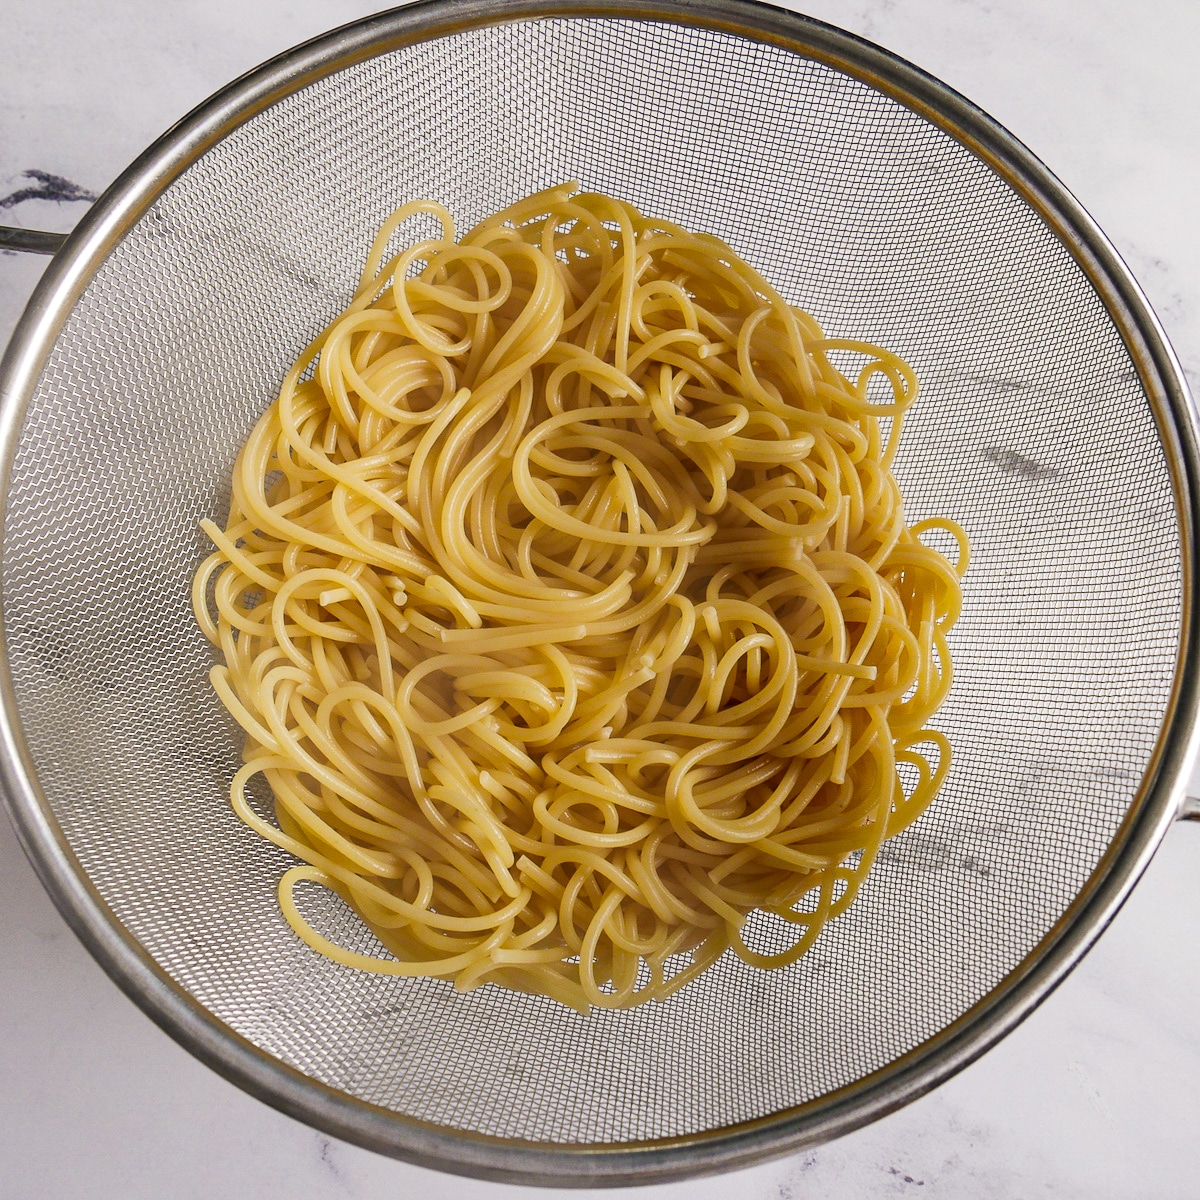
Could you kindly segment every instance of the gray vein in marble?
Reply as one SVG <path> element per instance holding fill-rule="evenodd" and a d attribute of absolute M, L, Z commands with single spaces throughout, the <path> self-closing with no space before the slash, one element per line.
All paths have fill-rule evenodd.
<path fill-rule="evenodd" d="M 7 209 L 30 200 L 40 200 L 58 202 L 93 202 L 98 198 L 94 193 L 63 177 L 34 168 L 23 171 L 21 177 L 35 181 L 33 185 L 22 187 L 0 198 L 0 208 Z"/>
<path fill-rule="evenodd" d="M 330 1138 L 321 1134 L 316 1134 L 319 1161 L 332 1177 L 340 1182 L 344 1182 L 343 1178 L 334 1154 L 333 1145 Z"/>
<path fill-rule="evenodd" d="M 1058 471 L 1041 463 L 1036 459 L 1008 447 L 996 446 L 985 446 L 981 452 L 983 457 L 1007 474 L 1017 475 L 1029 479 L 1038 479 L 1055 477 Z"/>
<path fill-rule="evenodd" d="M 955 871 L 981 879 L 989 878 L 992 870 L 977 849 L 972 850 L 970 843 L 975 842 L 987 845 L 1008 833 L 1009 827 L 1002 823 L 987 825 L 964 823 L 954 829 L 941 831 L 939 836 L 922 833 L 917 829 L 907 831 L 902 837 L 885 842 L 878 852 L 878 861 L 901 863 L 908 869 L 940 874 L 949 871 Z"/>
<path fill-rule="evenodd" d="M 801 1154 L 788 1162 L 785 1176 L 778 1183 L 772 1200 L 804 1200 L 806 1193 L 805 1183 L 801 1178 L 818 1165 L 818 1152 L 809 1151 Z"/>
<path fill-rule="evenodd" d="M 1007 391 L 1020 390 L 1027 386 L 1025 382 L 1019 379 L 1015 379 L 975 374 L 971 374 L 960 377 L 966 382 L 980 384 L 994 391 L 1002 392 Z M 951 381 L 955 377 L 951 376 Z"/>

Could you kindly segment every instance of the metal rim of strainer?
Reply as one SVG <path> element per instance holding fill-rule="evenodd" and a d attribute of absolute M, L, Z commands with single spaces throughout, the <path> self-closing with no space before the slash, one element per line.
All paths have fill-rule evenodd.
<path fill-rule="evenodd" d="M 846 73 L 892 97 L 952 135 L 1024 197 L 1070 251 L 1105 304 L 1127 347 L 1153 411 L 1172 480 L 1181 542 L 1183 607 L 1174 685 L 1154 755 L 1121 828 L 1090 880 L 1046 937 L 988 996 L 933 1038 L 868 1077 L 795 1108 L 702 1134 L 613 1144 L 551 1144 L 484 1136 L 408 1118 L 329 1088 L 265 1053 L 215 1018 L 166 975 L 121 925 L 91 884 L 56 824 L 24 741 L 4 644 L 0 641 L 0 784 L 23 847 L 62 914 L 109 975 L 156 1023 L 210 1067 L 275 1108 L 350 1142 L 435 1169 L 500 1181 L 567 1186 L 612 1186 L 663 1181 L 740 1167 L 844 1134 L 921 1096 L 975 1059 L 1030 1013 L 1068 973 L 1108 924 L 1144 870 L 1173 818 L 1183 811 L 1188 772 L 1197 750 L 1200 667 L 1195 605 L 1200 479 L 1197 415 L 1181 370 L 1147 301 L 1119 256 L 1082 207 L 1036 157 L 995 121 L 944 84 L 883 49 L 824 23 L 748 0 L 432 0 L 362 19 L 288 51 L 228 85 L 157 140 L 117 179 L 68 239 L 40 281 L 0 365 L 0 505 L 4 504 L 25 408 L 70 310 L 106 257 L 172 181 L 233 129 L 282 98 L 340 69 L 396 48 L 485 25 L 549 17 L 621 18 L 701 27 L 782 47 Z"/>

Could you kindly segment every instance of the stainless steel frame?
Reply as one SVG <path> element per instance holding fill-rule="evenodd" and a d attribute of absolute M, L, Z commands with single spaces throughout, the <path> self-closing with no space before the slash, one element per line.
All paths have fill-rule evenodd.
<path fill-rule="evenodd" d="M 1184 567 L 1184 615 L 1174 692 L 1154 761 L 1105 861 L 1050 935 L 998 988 L 943 1032 L 871 1077 L 790 1111 L 694 1137 L 615 1145 L 554 1145 L 498 1140 L 406 1119 L 318 1084 L 259 1050 L 206 1012 L 164 974 L 125 931 L 92 888 L 55 824 L 24 744 L 5 654 L 0 657 L 0 773 L 8 809 L 29 858 L 66 920 L 113 979 L 160 1026 L 215 1070 L 276 1108 L 351 1142 L 432 1168 L 507 1182 L 585 1186 L 649 1183 L 742 1166 L 844 1134 L 915 1099 L 970 1063 L 1030 1013 L 1068 973 L 1115 915 L 1176 815 L 1200 819 L 1200 804 L 1184 796 L 1197 748 L 1200 671 L 1196 599 L 1200 473 L 1197 415 L 1178 363 L 1137 284 L 1099 229 L 1058 180 L 1008 132 L 953 90 L 879 47 L 822 23 L 747 0 L 547 0 L 430 0 L 363 20 L 290 50 L 221 90 L 153 144 L 105 193 L 51 261 L 0 364 L 0 490 L 4 495 L 24 411 L 47 356 L 77 298 L 108 254 L 169 183 L 226 134 L 279 99 L 342 67 L 399 46 L 481 25 L 553 16 L 625 17 L 702 26 L 768 42 L 824 62 L 877 88 L 946 130 L 1017 189 L 1071 251 L 1117 323 L 1152 405 L 1173 478 Z"/>

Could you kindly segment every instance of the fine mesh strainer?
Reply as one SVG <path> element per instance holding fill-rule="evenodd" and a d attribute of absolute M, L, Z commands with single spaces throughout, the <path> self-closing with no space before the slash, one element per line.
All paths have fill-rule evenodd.
<path fill-rule="evenodd" d="M 52 262 L 3 361 L 3 781 L 26 851 L 67 919 L 115 980 L 164 1028 L 217 1070 L 280 1109 L 358 1144 L 458 1173 L 557 1185 L 645 1182 L 731 1167 L 842 1133 L 910 1100 L 959 1069 L 1021 1019 L 1062 978 L 1113 915 L 1179 811 L 1196 738 L 1196 421 L 1179 369 L 1146 302 L 1110 246 L 1056 179 L 1005 131 L 946 87 L 876 47 L 804 18 L 738 0 L 564 0 L 543 4 L 457 0 L 384 13 L 304 45 L 229 86 L 160 140 L 108 191 Z M 896 465 L 911 519 L 944 513 L 966 526 L 975 550 L 952 646 L 957 681 L 938 720 L 957 752 L 945 791 L 917 825 L 887 844 L 856 905 L 792 968 L 765 974 L 730 956 L 662 1005 L 582 1016 L 544 999 L 485 988 L 460 997 L 447 982 L 361 975 L 309 952 L 279 917 L 273 888 L 289 859 L 240 825 L 225 801 L 239 740 L 207 686 L 210 651 L 188 612 L 189 579 L 205 551 L 198 520 L 225 512 L 232 459 L 300 347 L 346 304 L 374 229 L 405 198 L 438 197 L 466 225 L 528 192 L 570 178 L 726 240 L 832 332 L 888 345 L 912 362 L 925 385 Z M 374 939 L 326 893 L 302 897 L 312 921 L 346 944 L 370 952 Z M 771 949 L 780 931 L 752 917 L 749 941 Z"/>

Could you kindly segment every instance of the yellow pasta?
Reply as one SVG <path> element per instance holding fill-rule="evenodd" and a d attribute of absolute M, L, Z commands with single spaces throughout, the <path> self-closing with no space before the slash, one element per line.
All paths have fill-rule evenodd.
<path fill-rule="evenodd" d="M 280 880 L 281 911 L 300 937 L 333 960 L 381 973 L 448 977 L 462 991 L 486 983 L 548 995 L 576 1008 L 625 1007 L 669 996 L 728 949 L 760 968 L 793 963 L 852 901 L 881 844 L 923 812 L 947 775 L 950 745 L 926 724 L 951 687 L 946 635 L 959 611 L 968 542 L 950 520 L 907 525 L 890 464 L 918 383 L 902 359 L 870 344 L 830 338 L 719 239 L 643 215 L 622 201 L 562 185 L 513 204 L 457 239 L 449 211 L 428 200 L 402 206 L 379 231 L 351 306 L 304 350 L 238 456 L 227 525 L 203 524 L 216 547 L 194 579 L 198 623 L 226 660 L 211 671 L 214 689 L 245 731 L 244 764 L 232 783 L 232 804 L 246 824 L 302 861 Z M 391 957 L 363 956 L 331 943 L 302 917 L 293 893 L 302 880 L 336 890 L 372 929 Z M 770 954 L 745 944 L 742 928 L 753 909 L 777 915 L 793 936 Z M 443 232 L 391 254 L 394 235 L 417 213 L 435 218 Z M 265 820 L 247 802 L 247 782 L 259 774 L 273 789 L 276 823 Z M 936 526 L 958 542 L 954 565 L 918 537 Z"/>

